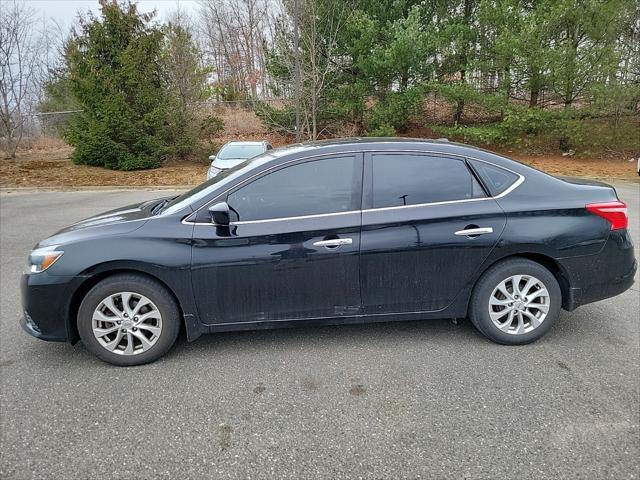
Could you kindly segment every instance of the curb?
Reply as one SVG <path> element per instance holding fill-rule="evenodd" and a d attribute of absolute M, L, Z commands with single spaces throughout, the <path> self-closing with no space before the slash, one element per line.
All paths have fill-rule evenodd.
<path fill-rule="evenodd" d="M 195 185 L 140 186 L 121 186 L 115 185 L 113 186 L 89 186 L 67 187 L 63 186 L 45 187 L 0 187 L 0 193 L 4 194 L 19 193 L 57 192 L 72 192 L 76 191 L 80 192 L 101 191 L 155 191 L 178 190 L 188 190 L 195 187 Z"/>

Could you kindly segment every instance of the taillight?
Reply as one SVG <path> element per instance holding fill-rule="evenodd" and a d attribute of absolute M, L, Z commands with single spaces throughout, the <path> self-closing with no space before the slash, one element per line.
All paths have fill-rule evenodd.
<path fill-rule="evenodd" d="M 628 224 L 627 209 L 627 205 L 621 201 L 611 201 L 613 202 L 586 204 L 586 210 L 603 218 L 610 222 L 611 226 L 611 230 L 615 230 L 627 228 Z"/>

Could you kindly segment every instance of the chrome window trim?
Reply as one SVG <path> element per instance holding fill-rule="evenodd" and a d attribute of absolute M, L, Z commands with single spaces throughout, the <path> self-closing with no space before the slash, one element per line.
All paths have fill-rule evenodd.
<path fill-rule="evenodd" d="M 490 164 L 498 168 L 503 168 L 503 169 L 511 172 L 519 176 L 518 180 L 517 180 L 509 187 L 506 190 L 495 196 L 490 197 L 490 198 L 497 199 L 501 198 L 505 196 L 515 189 L 524 182 L 525 178 L 524 176 L 516 172 L 514 172 L 508 169 L 496 165 Z M 486 162 L 484 163 L 488 163 L 490 162 Z"/>
<path fill-rule="evenodd" d="M 364 213 L 368 212 L 393 210 L 409 208 L 424 207 L 435 206 L 449 204 L 465 203 L 469 202 L 484 201 L 493 199 L 493 197 L 483 197 L 481 198 L 476 198 L 457 200 L 424 203 L 420 204 L 405 205 L 386 207 L 380 207 L 367 209 L 363 209 L 362 212 Z"/>
<path fill-rule="evenodd" d="M 479 201 L 496 200 L 504 197 L 513 191 L 525 181 L 525 176 L 506 167 L 500 166 L 488 161 L 464 155 L 441 152 L 409 149 L 405 150 L 391 151 L 387 153 L 420 153 L 428 155 L 436 155 L 455 158 L 463 160 L 468 159 L 484 163 L 512 173 L 519 177 L 512 185 L 498 195 L 478 198 L 455 200 L 408 205 L 363 209 L 350 211 L 277 218 L 248 221 L 229 222 L 229 226 L 266 223 L 281 221 L 303 220 L 307 219 L 369 212 L 444 205 Z M 350 154 L 380 152 L 377 148 L 368 150 L 346 151 L 342 152 L 317 154 L 288 161 L 255 174 L 250 177 L 218 194 L 211 200 L 189 214 L 181 223 L 191 225 L 223 226 L 222 225 L 206 222 L 188 222 L 186 218 L 196 215 L 200 210 L 212 204 L 232 190 L 242 186 L 256 177 L 291 163 L 315 158 L 337 156 L 344 154 Z M 385 143 L 395 143 L 393 142 L 381 142 Z"/>
<path fill-rule="evenodd" d="M 308 219 L 325 217 L 330 216 L 337 216 L 361 213 L 361 210 L 353 210 L 351 211 L 340 212 L 336 212 L 321 214 L 314 214 L 301 216 L 287 217 L 280 217 L 272 219 L 265 219 L 249 221 L 242 221 L 230 222 L 230 225 L 257 224 L 277 221 L 281 221 L 300 220 Z M 211 226 L 215 224 L 204 223 Z"/>

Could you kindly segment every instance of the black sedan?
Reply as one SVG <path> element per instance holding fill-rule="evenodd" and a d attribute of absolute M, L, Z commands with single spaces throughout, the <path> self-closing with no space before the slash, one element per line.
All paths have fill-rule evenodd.
<path fill-rule="evenodd" d="M 450 142 L 401 139 L 351 139 L 298 145 L 272 150 L 230 169 L 179 197 L 152 201 L 99 215 L 71 226 L 36 245 L 29 258 L 29 268 L 22 278 L 23 329 L 40 339 L 83 343 L 101 359 L 120 366 L 152 362 L 170 349 L 182 328 L 191 341 L 204 333 L 300 325 L 469 317 L 478 330 L 496 343 L 523 344 L 537 340 L 553 327 L 562 307 L 567 310 L 621 293 L 632 285 L 637 266 L 627 224 L 627 210 L 612 187 L 601 183 L 557 178 L 490 152 Z"/>

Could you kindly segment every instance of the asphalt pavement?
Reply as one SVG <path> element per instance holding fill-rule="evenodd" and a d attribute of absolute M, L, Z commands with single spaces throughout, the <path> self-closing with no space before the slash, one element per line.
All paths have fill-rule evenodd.
<path fill-rule="evenodd" d="M 0 408 L 0 479 L 117 479 L 336 478 L 531 479 L 554 478 L 623 479 L 640 477 L 640 352 L 638 283 L 621 296 L 564 313 L 550 333 L 535 344 L 518 347 L 499 346 L 486 340 L 467 322 L 457 325 L 445 320 L 229 333 L 204 336 L 190 344 L 182 338 L 166 357 L 151 365 L 124 369 L 101 363 L 82 346 L 42 342 L 23 333 L 17 322 L 20 314 L 19 280 L 28 252 L 37 241 L 70 223 L 99 212 L 170 193 L 146 191 L 0 193 Z M 629 204 L 633 239 L 639 245 L 639 183 L 618 183 L 619 196 Z"/>

